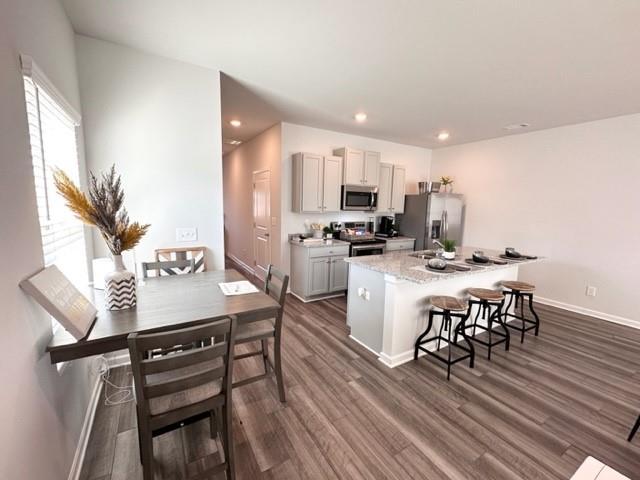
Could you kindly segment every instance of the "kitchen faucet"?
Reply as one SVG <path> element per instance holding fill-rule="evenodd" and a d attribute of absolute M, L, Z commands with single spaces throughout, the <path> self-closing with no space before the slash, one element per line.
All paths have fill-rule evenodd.
<path fill-rule="evenodd" d="M 437 239 L 433 239 L 433 243 L 439 246 L 439 247 L 444 249 L 445 248 L 443 244 L 438 240 Z"/>

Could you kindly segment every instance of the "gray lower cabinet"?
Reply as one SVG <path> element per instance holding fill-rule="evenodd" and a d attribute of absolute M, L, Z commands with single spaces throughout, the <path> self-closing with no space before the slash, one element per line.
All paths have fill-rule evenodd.
<path fill-rule="evenodd" d="M 330 276 L 330 270 L 331 262 L 329 257 L 325 258 L 321 258 L 309 259 L 308 278 L 309 285 L 308 292 L 308 296 L 323 294 L 328 292 L 328 288 Z"/>
<path fill-rule="evenodd" d="M 348 282 L 348 264 L 344 260 L 348 257 L 349 245 L 327 246 L 316 246 L 312 247 L 291 243 L 291 291 L 305 301 L 317 299 L 346 290 Z"/>

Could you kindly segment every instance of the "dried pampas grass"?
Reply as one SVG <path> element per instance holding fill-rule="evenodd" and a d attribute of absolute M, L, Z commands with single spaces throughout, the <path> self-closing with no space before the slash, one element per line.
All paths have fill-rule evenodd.
<path fill-rule="evenodd" d="M 112 166 L 108 173 L 103 174 L 99 180 L 94 174 L 90 172 L 89 192 L 88 196 L 77 187 L 64 171 L 57 168 L 54 172 L 54 182 L 59 194 L 63 196 L 69 209 L 84 223 L 98 228 L 110 251 L 114 255 L 121 255 L 123 251 L 130 250 L 136 246 L 149 229 L 149 224 L 142 225 L 137 222 L 130 222 L 127 212 L 123 205 L 124 199 L 120 176 L 116 174 L 115 166 Z"/>

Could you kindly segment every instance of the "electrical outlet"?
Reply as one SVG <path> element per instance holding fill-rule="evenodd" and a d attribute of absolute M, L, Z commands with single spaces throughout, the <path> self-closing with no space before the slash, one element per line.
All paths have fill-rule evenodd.
<path fill-rule="evenodd" d="M 597 287 L 593 286 L 587 286 L 585 296 L 594 297 L 597 295 Z"/>
<path fill-rule="evenodd" d="M 357 291 L 358 292 L 358 296 L 363 297 L 364 295 L 365 289 L 363 287 L 359 287 Z"/>
<path fill-rule="evenodd" d="M 197 240 L 197 228 L 193 227 L 189 227 L 185 228 L 176 228 L 176 241 L 181 242 L 191 242 Z"/>

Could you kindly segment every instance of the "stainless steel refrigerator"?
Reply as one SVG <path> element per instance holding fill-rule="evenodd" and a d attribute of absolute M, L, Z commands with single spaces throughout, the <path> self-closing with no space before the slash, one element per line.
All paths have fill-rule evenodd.
<path fill-rule="evenodd" d="M 402 235 L 416 238 L 415 250 L 438 248 L 433 242 L 433 240 L 443 241 L 445 239 L 455 240 L 457 246 L 461 246 L 463 240 L 464 196 L 460 194 L 440 193 L 431 193 L 429 194 L 406 195 L 404 214 L 396 215 L 398 230 Z"/>

